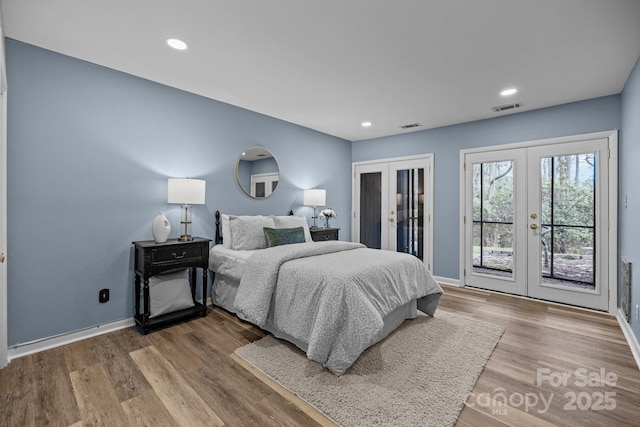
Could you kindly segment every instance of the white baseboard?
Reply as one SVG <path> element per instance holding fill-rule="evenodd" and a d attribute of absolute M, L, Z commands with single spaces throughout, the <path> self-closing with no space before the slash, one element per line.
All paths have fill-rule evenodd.
<path fill-rule="evenodd" d="M 129 318 L 101 325 L 78 331 L 72 332 L 17 345 L 8 349 L 8 362 L 14 359 L 75 342 L 103 334 L 134 326 L 135 322 L 134 318 Z M 211 298 L 207 297 L 207 305 L 211 305 Z M 202 302 L 202 298 L 197 301 Z"/>
<path fill-rule="evenodd" d="M 451 286 L 459 287 L 463 287 L 463 286 L 459 279 L 456 279 L 438 276 L 433 276 L 436 281 L 440 284 L 443 284 Z"/>
<path fill-rule="evenodd" d="M 17 358 L 57 347 L 107 333 L 133 326 L 135 323 L 133 318 L 129 318 L 105 324 L 74 332 L 66 333 L 55 336 L 17 345 L 8 349 L 8 360 L 10 361 Z"/>
<path fill-rule="evenodd" d="M 637 339 L 625 317 L 621 309 L 619 307 L 617 315 L 617 319 L 619 323 L 625 337 L 628 343 L 634 358 L 637 366 L 640 370 L 640 344 Z"/>

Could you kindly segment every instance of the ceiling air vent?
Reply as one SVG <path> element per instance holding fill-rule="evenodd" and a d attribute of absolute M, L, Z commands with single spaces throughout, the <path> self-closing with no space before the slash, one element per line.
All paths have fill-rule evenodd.
<path fill-rule="evenodd" d="M 411 123 L 413 124 L 409 124 L 400 126 L 400 128 L 404 129 L 408 129 L 412 128 L 419 127 L 422 125 L 418 123 Z"/>
<path fill-rule="evenodd" d="M 513 104 L 509 104 L 500 106 L 492 107 L 492 111 L 496 112 L 500 112 L 509 110 L 521 107 L 522 104 L 520 103 L 515 103 Z"/>

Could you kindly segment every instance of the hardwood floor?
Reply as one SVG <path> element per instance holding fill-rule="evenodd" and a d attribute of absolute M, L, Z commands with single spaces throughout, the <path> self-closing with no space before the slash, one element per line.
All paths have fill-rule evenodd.
<path fill-rule="evenodd" d="M 122 330 L 14 360 L 0 372 L 0 418 L 6 426 L 66 426 L 95 425 L 118 426 L 276 425 L 295 426 L 332 425 L 320 413 L 233 354 L 236 348 L 261 338 L 265 333 L 222 310 L 209 308 L 209 316 L 144 336 L 131 329 Z M 589 312 L 477 290 L 444 287 L 445 291 L 439 309 L 502 325 L 506 330 L 458 418 L 457 426 L 637 426 L 640 415 L 640 373 L 615 318 Z"/>

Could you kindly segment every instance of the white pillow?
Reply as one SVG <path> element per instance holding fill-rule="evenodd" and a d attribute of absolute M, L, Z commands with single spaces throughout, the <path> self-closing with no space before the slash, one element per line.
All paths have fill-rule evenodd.
<path fill-rule="evenodd" d="M 272 216 L 276 228 L 290 228 L 303 227 L 306 242 L 311 242 L 312 240 L 307 221 L 304 217 L 289 215 L 291 216 Z"/>
<path fill-rule="evenodd" d="M 271 217 L 255 216 L 230 216 L 229 220 L 231 235 L 231 249 L 236 250 L 246 250 L 263 249 L 267 247 L 266 239 L 264 233 L 263 227 L 275 228 L 275 223 Z"/>
<path fill-rule="evenodd" d="M 176 272 L 149 277 L 150 314 L 150 318 L 182 309 L 189 308 L 194 306 L 187 269 Z"/>
<path fill-rule="evenodd" d="M 230 230 L 229 219 L 230 215 L 226 214 L 221 214 L 222 233 L 223 243 L 223 247 L 227 249 L 231 249 L 232 245 L 231 231 Z"/>

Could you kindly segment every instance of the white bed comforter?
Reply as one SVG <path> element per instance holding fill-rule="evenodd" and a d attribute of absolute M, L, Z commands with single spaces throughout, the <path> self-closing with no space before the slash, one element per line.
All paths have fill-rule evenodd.
<path fill-rule="evenodd" d="M 432 316 L 443 291 L 420 260 L 410 255 L 367 248 L 357 243 L 335 241 L 278 246 L 259 251 L 247 259 L 236 297 L 235 306 L 240 317 L 259 326 L 273 326 L 298 340 L 308 343 L 307 356 L 338 374 L 345 372 L 364 350 L 382 338 L 384 316 L 414 299 L 418 299 L 418 309 Z"/>

